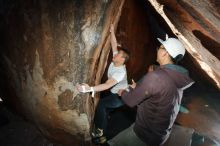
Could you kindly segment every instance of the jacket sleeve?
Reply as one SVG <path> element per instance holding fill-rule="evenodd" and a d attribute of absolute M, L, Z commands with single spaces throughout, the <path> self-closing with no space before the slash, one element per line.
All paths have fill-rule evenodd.
<path fill-rule="evenodd" d="M 133 107 L 139 104 L 143 101 L 149 98 L 157 92 L 157 89 L 156 84 L 159 83 L 159 78 L 152 72 L 153 73 L 148 73 L 148 74 L 144 76 L 143 81 L 139 84 L 137 84 L 136 88 L 130 90 L 130 92 L 125 91 L 125 92 L 122 93 L 122 99 L 129 107 Z"/>

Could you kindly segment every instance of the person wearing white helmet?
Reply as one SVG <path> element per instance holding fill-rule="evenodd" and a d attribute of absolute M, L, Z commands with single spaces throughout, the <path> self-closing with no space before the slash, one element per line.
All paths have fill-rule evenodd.
<path fill-rule="evenodd" d="M 182 59 L 185 54 L 185 49 L 183 45 L 178 39 L 174 38 L 168 38 L 167 40 L 163 41 L 162 39 L 158 38 L 157 38 L 158 40 L 166 50 L 172 58 L 173 61 L 178 62 Z"/>
<path fill-rule="evenodd" d="M 137 111 L 136 118 L 135 122 L 128 128 L 121 132 L 110 140 L 108 142 L 106 145 L 115 146 L 132 146 L 136 145 L 141 146 L 161 146 L 165 143 L 169 136 L 173 125 L 178 113 L 182 98 L 184 90 L 191 86 L 194 82 L 189 76 L 187 70 L 181 66 L 174 64 L 183 58 L 185 53 L 185 49 L 182 43 L 178 39 L 174 38 L 169 38 L 165 41 L 158 39 L 161 44 L 157 51 L 157 61 L 160 66 L 155 69 L 150 71 L 143 77 L 141 82 L 133 83 L 130 87 L 129 91 L 123 89 L 118 92 L 125 104 L 131 107 L 137 107 Z"/>

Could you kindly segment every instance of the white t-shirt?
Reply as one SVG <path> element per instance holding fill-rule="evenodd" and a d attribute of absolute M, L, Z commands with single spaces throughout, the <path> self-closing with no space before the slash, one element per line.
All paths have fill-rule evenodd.
<path fill-rule="evenodd" d="M 111 88 L 111 92 L 114 93 L 118 93 L 118 90 L 121 89 L 126 89 L 128 86 L 127 77 L 127 73 L 125 65 L 119 66 L 118 67 L 114 66 L 114 64 L 112 61 L 110 65 L 109 64 L 108 73 L 108 78 L 112 78 L 116 80 L 117 82 L 117 84 Z M 117 52 L 114 52 L 113 55 L 117 54 Z"/>

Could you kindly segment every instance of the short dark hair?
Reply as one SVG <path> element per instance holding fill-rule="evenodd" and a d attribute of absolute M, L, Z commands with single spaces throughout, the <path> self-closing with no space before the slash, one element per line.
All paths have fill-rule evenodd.
<path fill-rule="evenodd" d="M 123 56 L 125 59 L 125 63 L 128 62 L 128 61 L 130 57 L 130 51 L 126 48 L 120 47 L 118 46 L 119 51 L 123 51 Z"/>

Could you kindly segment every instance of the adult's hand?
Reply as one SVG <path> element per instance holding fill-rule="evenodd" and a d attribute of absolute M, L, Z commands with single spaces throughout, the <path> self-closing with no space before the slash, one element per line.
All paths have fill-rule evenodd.
<path fill-rule="evenodd" d="M 129 85 L 130 87 L 134 89 L 136 86 L 137 85 L 135 81 L 132 79 L 132 84 Z"/>
<path fill-rule="evenodd" d="M 123 95 L 121 94 L 126 90 L 124 89 L 119 89 L 118 94 L 119 96 Z"/>
<path fill-rule="evenodd" d="M 154 65 L 150 65 L 148 68 L 148 72 L 150 72 L 154 71 Z"/>
<path fill-rule="evenodd" d="M 88 84 L 82 83 L 84 84 L 77 84 L 76 87 L 79 92 L 84 92 L 82 93 L 91 92 L 91 88 Z"/>

